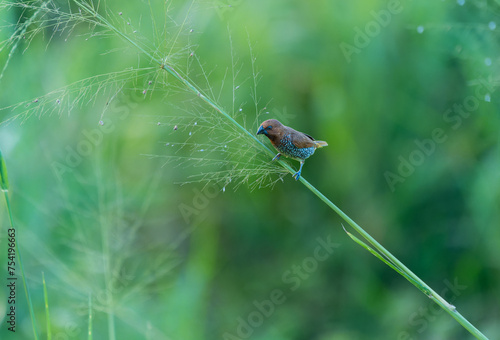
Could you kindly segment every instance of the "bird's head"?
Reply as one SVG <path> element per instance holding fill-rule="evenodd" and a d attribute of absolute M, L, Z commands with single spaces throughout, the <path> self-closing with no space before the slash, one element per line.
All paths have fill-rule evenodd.
<path fill-rule="evenodd" d="M 270 119 L 265 121 L 264 121 L 259 128 L 257 132 L 257 135 L 262 134 L 266 135 L 268 138 L 272 140 L 280 136 L 283 132 L 283 124 L 278 121 L 279 120 L 274 119 Z"/>

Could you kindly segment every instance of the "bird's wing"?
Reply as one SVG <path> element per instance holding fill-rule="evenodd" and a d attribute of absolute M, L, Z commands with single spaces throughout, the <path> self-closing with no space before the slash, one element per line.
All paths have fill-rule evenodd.
<path fill-rule="evenodd" d="M 295 146 L 299 148 L 305 148 L 312 147 L 316 144 L 314 144 L 314 139 L 310 136 L 306 134 L 296 131 L 295 130 L 292 134 L 292 141 Z"/>

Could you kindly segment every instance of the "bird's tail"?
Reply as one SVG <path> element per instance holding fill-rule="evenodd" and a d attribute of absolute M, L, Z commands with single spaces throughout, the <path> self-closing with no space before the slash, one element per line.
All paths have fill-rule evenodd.
<path fill-rule="evenodd" d="M 323 141 L 314 141 L 315 147 L 315 148 L 319 148 L 323 147 L 328 146 L 327 142 Z"/>

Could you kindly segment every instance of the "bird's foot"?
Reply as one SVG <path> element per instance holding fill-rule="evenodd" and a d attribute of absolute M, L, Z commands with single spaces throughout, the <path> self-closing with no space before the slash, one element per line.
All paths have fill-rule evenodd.
<path fill-rule="evenodd" d="M 280 159 L 281 153 L 278 153 L 272 160 L 272 161 L 276 161 Z"/>
<path fill-rule="evenodd" d="M 301 174 L 301 170 L 297 171 L 293 176 L 293 179 L 294 177 L 296 181 L 299 180 Z"/>

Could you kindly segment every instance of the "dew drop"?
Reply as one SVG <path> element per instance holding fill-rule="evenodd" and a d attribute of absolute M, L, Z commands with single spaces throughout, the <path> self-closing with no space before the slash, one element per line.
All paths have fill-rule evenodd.
<path fill-rule="evenodd" d="M 226 189 L 225 190 L 225 185 L 222 189 L 223 193 L 224 193 Z"/>
<path fill-rule="evenodd" d="M 235 89 L 239 89 L 240 86 L 239 85 L 235 87 Z"/>
<path fill-rule="evenodd" d="M 420 34 L 424 32 L 424 27 L 421 25 L 417 27 L 417 32 Z"/>
<path fill-rule="evenodd" d="M 239 112 L 242 112 L 242 108 L 241 109 L 240 107 Z"/>
<path fill-rule="evenodd" d="M 157 122 L 157 125 L 160 126 L 161 124 L 161 122 Z"/>
<path fill-rule="evenodd" d="M 192 29 L 191 28 L 189 32 L 192 33 L 195 31 Z"/>
<path fill-rule="evenodd" d="M 168 141 L 165 145 L 165 146 L 169 146 L 169 145 Z"/>
<path fill-rule="evenodd" d="M 34 103 L 36 103 L 40 100 L 38 98 L 34 100 Z"/>
<path fill-rule="evenodd" d="M 189 132 L 189 136 L 193 135 L 192 134 L 192 132 Z"/>
<path fill-rule="evenodd" d="M 142 93 L 145 94 L 148 92 L 145 90 L 144 89 Z"/>
<path fill-rule="evenodd" d="M 122 12 L 117 13 L 121 16 L 122 14 Z"/>
<path fill-rule="evenodd" d="M 99 125 L 103 126 L 104 124 L 104 123 L 101 119 L 99 122 Z"/>
<path fill-rule="evenodd" d="M 61 101 L 58 99 L 56 101 L 57 104 L 60 104 Z"/>
<path fill-rule="evenodd" d="M 195 127 L 197 124 L 197 122 L 195 122 L 194 125 Z"/>
<path fill-rule="evenodd" d="M 227 145 L 224 145 L 224 148 L 227 148 Z"/>
<path fill-rule="evenodd" d="M 465 0 L 457 0 L 457 4 L 461 6 L 463 6 L 465 4 Z"/>
<path fill-rule="evenodd" d="M 174 127 L 174 131 L 175 131 L 179 128 L 178 127 L 176 124 Z"/>
<path fill-rule="evenodd" d="M 149 80 L 148 85 L 152 85 L 152 81 L 150 81 Z"/>
<path fill-rule="evenodd" d="M 492 62 L 491 58 L 487 57 L 488 58 L 485 58 L 484 62 L 486 66 L 491 66 Z"/>
<path fill-rule="evenodd" d="M 487 94 L 485 94 L 484 99 L 485 102 L 491 102 L 491 97 L 489 93 Z"/>
<path fill-rule="evenodd" d="M 203 152 L 204 152 L 204 149 L 201 149 L 198 151 Z"/>
<path fill-rule="evenodd" d="M 490 21 L 492 22 L 489 22 L 488 26 L 490 30 L 494 30 L 496 27 L 496 23 L 494 21 Z"/>

